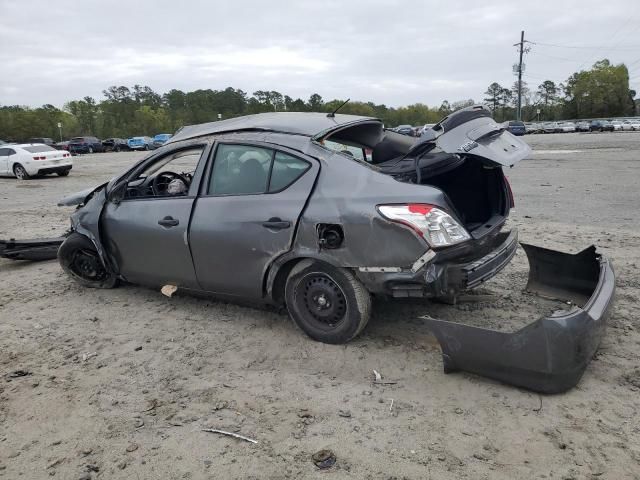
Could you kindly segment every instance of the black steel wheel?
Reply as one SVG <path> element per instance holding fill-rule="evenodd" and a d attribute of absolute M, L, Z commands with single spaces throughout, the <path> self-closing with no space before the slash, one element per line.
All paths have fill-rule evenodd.
<path fill-rule="evenodd" d="M 360 333 L 369 320 L 371 307 L 370 294 L 358 279 L 348 270 L 336 268 L 325 263 L 309 260 L 303 260 L 293 268 L 287 280 L 285 291 L 285 298 L 288 310 L 293 321 L 308 335 L 315 340 L 325 343 L 336 344 L 346 343 Z"/>
<path fill-rule="evenodd" d="M 85 286 L 93 288 L 113 288 L 117 283 L 117 277 L 111 272 L 107 270 L 103 264 L 92 241 L 85 236 L 74 232 L 63 242 L 58 251 L 58 259 L 61 266 L 66 273 L 79 283 Z"/>

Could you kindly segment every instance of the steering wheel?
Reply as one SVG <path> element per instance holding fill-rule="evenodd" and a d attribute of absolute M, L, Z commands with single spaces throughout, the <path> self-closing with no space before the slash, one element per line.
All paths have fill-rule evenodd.
<path fill-rule="evenodd" d="M 177 179 L 181 179 L 188 188 L 189 182 L 186 177 L 180 174 L 173 172 L 169 171 L 165 171 L 158 174 L 154 177 L 151 186 L 154 195 L 158 196 L 165 195 L 169 184 L 172 180 Z"/>

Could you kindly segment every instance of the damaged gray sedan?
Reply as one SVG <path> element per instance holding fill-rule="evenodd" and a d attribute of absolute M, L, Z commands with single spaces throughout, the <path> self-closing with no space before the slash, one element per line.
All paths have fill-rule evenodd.
<path fill-rule="evenodd" d="M 155 287 L 171 284 L 186 292 L 204 292 L 223 297 L 285 305 L 293 321 L 313 340 L 335 344 L 347 342 L 363 331 L 370 317 L 372 295 L 394 297 L 455 298 L 459 292 L 481 285 L 508 264 L 518 247 L 516 230 L 502 231 L 514 199 L 501 167 L 511 166 L 529 154 L 529 147 L 493 121 L 484 108 L 473 107 L 454 113 L 430 129 L 417 141 L 384 129 L 379 119 L 337 114 L 305 113 L 269 113 L 186 127 L 178 131 L 169 142 L 105 185 L 66 199 L 63 204 L 80 204 L 72 219 L 72 232 L 57 251 L 63 269 L 84 286 L 110 288 L 123 281 Z M 513 334 L 431 319 L 426 322 L 441 344 L 446 371 L 465 370 L 542 392 L 564 391 L 577 383 L 598 346 L 614 293 L 613 271 L 609 262 L 591 247 L 576 256 L 525 245 L 531 268 L 529 290 L 571 302 L 572 309 L 541 318 Z"/>

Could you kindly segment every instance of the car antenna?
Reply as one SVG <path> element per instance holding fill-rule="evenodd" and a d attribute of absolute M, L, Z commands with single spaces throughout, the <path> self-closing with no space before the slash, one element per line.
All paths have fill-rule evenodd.
<path fill-rule="evenodd" d="M 330 118 L 331 118 L 335 117 L 335 113 L 339 110 L 350 101 L 350 98 L 347 99 L 347 100 L 340 105 L 333 111 L 327 114 L 326 116 Z"/>

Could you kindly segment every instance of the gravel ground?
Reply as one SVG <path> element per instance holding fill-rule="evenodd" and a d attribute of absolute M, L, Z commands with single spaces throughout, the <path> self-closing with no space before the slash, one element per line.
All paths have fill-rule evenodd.
<path fill-rule="evenodd" d="M 205 478 L 396 478 L 478 479 L 583 478 L 616 479 L 640 478 L 640 428 L 637 421 L 640 404 L 640 338 L 638 318 L 640 243 L 639 215 L 640 133 L 626 133 L 541 135 L 527 137 L 535 153 L 508 172 L 517 204 L 509 223 L 518 227 L 522 241 L 574 252 L 593 243 L 614 262 L 618 278 L 617 304 L 601 347 L 578 387 L 563 395 L 543 396 L 464 373 L 444 375 L 438 345 L 419 319 L 422 314 L 512 331 L 555 308 L 555 304 L 523 293 L 527 268 L 524 253 L 520 250 L 511 265 L 483 289 L 496 297 L 483 302 L 444 306 L 421 301 L 376 301 L 374 317 L 362 336 L 345 346 L 331 346 L 310 341 L 281 313 L 185 296 L 166 298 L 157 291 L 131 286 L 102 291 L 84 289 L 62 274 L 56 262 L 30 263 L 0 261 L 0 478 L 200 479 Z M 0 238 L 60 235 L 66 228 L 70 209 L 54 206 L 61 196 L 101 183 L 142 157 L 137 152 L 78 156 L 69 178 L 50 177 L 21 182 L 0 178 Z M 337 455 L 336 466 L 323 473 L 314 466 L 310 455 L 326 447 Z M 258 445 L 200 431 L 204 428 L 219 428 L 257 439 Z M 373 368 L 395 385 L 372 385 Z M 10 378 L 17 369 L 31 373 L 27 376 Z"/>

